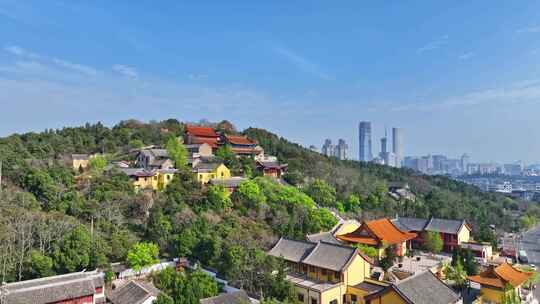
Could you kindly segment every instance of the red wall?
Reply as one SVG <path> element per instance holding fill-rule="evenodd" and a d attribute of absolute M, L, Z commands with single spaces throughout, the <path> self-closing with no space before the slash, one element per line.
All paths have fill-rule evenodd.
<path fill-rule="evenodd" d="M 91 304 L 93 303 L 94 295 L 87 295 L 89 296 L 85 296 L 73 299 L 66 300 L 55 302 L 55 304 Z"/>

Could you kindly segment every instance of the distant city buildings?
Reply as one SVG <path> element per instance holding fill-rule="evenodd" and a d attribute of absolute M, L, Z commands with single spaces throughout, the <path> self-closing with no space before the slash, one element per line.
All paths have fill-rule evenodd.
<path fill-rule="evenodd" d="M 345 141 L 344 139 L 339 139 L 337 145 L 333 145 L 332 140 L 330 139 L 326 139 L 322 147 L 321 152 L 322 154 L 327 156 L 330 157 L 335 157 L 341 160 L 345 160 L 348 159 L 348 146 Z"/>
<path fill-rule="evenodd" d="M 373 159 L 372 148 L 372 140 L 371 135 L 372 133 L 371 122 L 365 121 L 359 123 L 359 161 L 369 162 Z"/>
<path fill-rule="evenodd" d="M 393 152 L 395 155 L 395 166 L 397 167 L 401 167 L 404 157 L 404 140 L 403 135 L 404 137 L 404 132 L 402 128 L 392 128 L 393 144 Z"/>

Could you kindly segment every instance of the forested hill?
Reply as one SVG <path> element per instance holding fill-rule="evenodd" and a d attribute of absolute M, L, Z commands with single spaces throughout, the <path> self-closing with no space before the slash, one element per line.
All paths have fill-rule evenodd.
<path fill-rule="evenodd" d="M 441 177 L 422 176 L 407 170 L 327 158 L 261 129 L 247 129 L 243 133 L 258 141 L 268 155 L 276 155 L 280 161 L 289 164 L 289 173 L 284 177 L 292 186 L 284 185 L 258 175 L 253 159 L 232 157 L 225 149 L 215 154 L 236 174 L 245 173 L 250 179 L 231 195 L 219 186 L 201 186 L 187 165 L 181 166 L 169 185 L 162 191 L 136 191 L 127 175 L 115 170 L 103 170 L 104 165 L 93 161 L 88 171 L 73 170 L 69 157 L 74 153 L 100 153 L 108 161 L 133 160 L 132 149 L 150 145 L 162 146 L 184 133 L 184 124 L 174 119 L 145 123 L 133 120 L 124 121 L 110 128 L 99 123 L 34 133 L 16 134 L 0 139 L 0 160 L 2 164 L 2 184 L 0 196 L 0 279 L 8 282 L 101 267 L 106 270 L 110 262 L 126 261 L 129 249 L 139 242 L 151 242 L 158 245 L 160 257 L 186 256 L 216 270 L 233 284 L 253 293 L 263 292 L 282 300 L 280 282 L 274 282 L 275 277 L 267 274 L 275 268 L 263 251 L 280 236 L 302 239 L 308 234 L 330 229 L 338 222 L 329 210 L 336 210 L 345 217 L 362 219 L 383 216 L 403 215 L 421 217 L 465 218 L 473 224 L 478 239 L 488 240 L 494 238 L 487 228 L 491 223 L 504 230 L 514 227 L 515 217 L 524 214 L 520 204 L 504 197 L 480 192 L 475 188 Z M 417 196 L 417 201 L 396 201 L 387 194 L 388 182 L 406 181 Z M 237 133 L 231 123 L 225 121 L 211 125 L 221 132 Z M 536 217 L 537 209 L 532 208 L 528 212 Z"/>
<path fill-rule="evenodd" d="M 250 128 L 243 132 L 259 142 L 267 154 L 276 155 L 281 160 L 289 164 L 289 173 L 286 178 L 292 183 L 309 188 L 309 183 L 317 179 L 322 179 L 335 188 L 337 207 L 347 206 L 347 202 L 351 195 L 359 197 L 361 210 L 348 215 L 352 217 L 366 218 L 381 216 L 437 217 L 452 219 L 465 219 L 474 226 L 476 239 L 489 240 L 493 238 L 489 230 L 489 225 L 494 225 L 499 229 L 506 231 L 514 230 L 528 224 L 520 221 L 527 205 L 509 198 L 501 194 L 483 192 L 476 187 L 442 176 L 429 176 L 404 168 L 394 168 L 382 165 L 352 161 L 342 161 L 322 155 L 262 129 Z M 416 202 L 408 201 L 398 202 L 386 194 L 389 182 L 403 182 L 408 184 L 417 197 Z M 537 206 L 528 206 L 527 214 L 531 215 L 531 222 L 540 214 Z"/>

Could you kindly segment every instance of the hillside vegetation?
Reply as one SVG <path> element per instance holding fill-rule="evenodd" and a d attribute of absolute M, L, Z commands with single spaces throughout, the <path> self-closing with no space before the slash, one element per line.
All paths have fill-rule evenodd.
<path fill-rule="evenodd" d="M 243 172 L 253 177 L 230 196 L 225 189 L 216 186 L 202 187 L 188 168 L 181 168 L 169 186 L 162 192 L 136 192 L 127 176 L 114 170 L 105 172 L 101 164 L 92 164 L 89 172 L 74 171 L 67 160 L 72 153 L 103 153 L 108 160 L 131 160 L 130 150 L 146 145 L 162 145 L 172 136 L 183 136 L 183 124 L 173 119 L 157 122 L 124 121 L 111 128 L 98 124 L 11 136 L 0 139 L 0 158 L 3 164 L 2 191 L 0 195 L 0 278 L 8 282 L 99 267 L 106 269 L 110 262 L 125 261 L 129 249 L 139 242 L 157 243 L 161 257 L 187 256 L 195 259 L 249 292 L 284 299 L 288 294 L 288 287 L 277 277 L 269 275 L 269 271 L 276 268 L 276 261 L 266 256 L 263 251 L 281 235 L 301 240 L 307 234 L 330 229 L 338 222 L 329 209 L 351 218 L 366 218 L 401 215 L 424 217 L 465 218 L 473 224 L 477 238 L 487 240 L 494 239 L 487 225 L 492 224 L 507 230 L 515 228 L 512 212 L 518 212 L 521 206 L 516 202 L 498 195 L 482 193 L 475 188 L 443 177 L 422 176 L 407 170 L 327 158 L 261 129 L 246 129 L 244 133 L 259 142 L 266 152 L 289 164 L 288 186 L 257 175 L 253 160 L 232 158 L 222 150 L 218 155 L 235 172 Z M 392 181 L 408 182 L 419 198 L 415 201 L 396 201 L 387 195 L 387 184 Z M 214 125 L 219 129 L 228 132 L 236 132 L 229 122 Z M 528 211 L 536 216 L 535 210 Z"/>

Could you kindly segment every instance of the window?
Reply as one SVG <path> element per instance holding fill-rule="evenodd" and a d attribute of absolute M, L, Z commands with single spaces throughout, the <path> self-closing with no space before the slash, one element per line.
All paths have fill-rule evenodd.
<path fill-rule="evenodd" d="M 356 303 L 357 301 L 357 296 L 353 294 L 352 296 L 351 294 L 351 301 L 352 303 Z"/>
<path fill-rule="evenodd" d="M 331 301 L 330 300 L 329 304 L 337 304 L 338 303 L 337 299 L 335 299 Z"/>
<path fill-rule="evenodd" d="M 322 275 L 325 276 L 327 275 L 327 270 L 326 269 L 322 269 L 321 272 Z"/>
<path fill-rule="evenodd" d="M 154 176 L 153 179 L 156 180 L 157 180 L 157 176 Z"/>
<path fill-rule="evenodd" d="M 311 298 L 311 304 L 317 304 L 318 302 L 316 298 L 312 297 Z"/>
<path fill-rule="evenodd" d="M 339 281 L 340 279 L 340 273 L 338 272 L 334 272 L 334 279 L 335 281 Z"/>
<path fill-rule="evenodd" d="M 224 172 L 221 172 L 221 177 L 224 177 Z"/>
<path fill-rule="evenodd" d="M 169 175 L 167 175 L 167 180 L 170 180 L 171 178 L 171 176 Z"/>
<path fill-rule="evenodd" d="M 298 293 L 297 296 L 298 301 L 303 303 L 304 301 L 304 294 Z"/>

